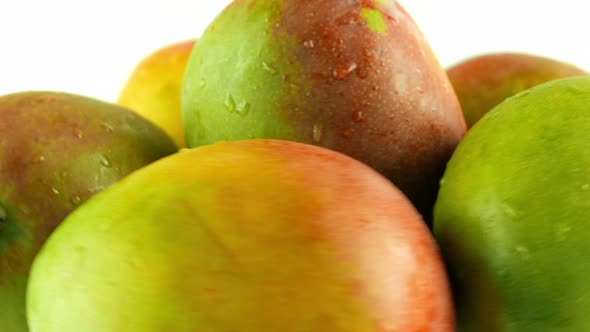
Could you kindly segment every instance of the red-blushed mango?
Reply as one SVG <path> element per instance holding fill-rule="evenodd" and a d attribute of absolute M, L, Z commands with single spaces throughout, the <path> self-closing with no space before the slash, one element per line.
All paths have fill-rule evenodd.
<path fill-rule="evenodd" d="M 163 131 L 143 118 L 118 106 L 85 97 L 62 93 L 48 92 L 23 92 L 0 97 L 0 330 L 10 332 L 28 332 L 25 316 L 25 286 L 31 262 L 44 241 L 65 216 L 89 198 L 135 170 L 178 150 L 173 142 Z"/>
<path fill-rule="evenodd" d="M 407 198 L 388 181 L 366 165 L 339 153 L 316 146 L 286 141 L 251 140 L 219 143 L 180 152 L 141 169 L 92 199 L 71 214 L 50 237 L 33 264 L 27 299 L 29 321 L 33 332 L 92 332 L 115 331 L 138 332 L 172 331 L 313 332 L 363 332 L 454 331 L 454 315 L 447 276 L 431 233 Z"/>
<path fill-rule="evenodd" d="M 446 163 L 466 129 L 458 101 L 445 73 L 419 29 L 398 1 L 284 0 L 269 1 L 255 0 L 242 0 L 233 2 L 220 14 L 199 39 L 187 66 L 183 88 L 183 113 L 187 145 L 193 147 L 220 141 L 253 138 L 270 138 L 291 140 L 326 147 L 351 156 L 371 166 L 396 184 L 429 220 L 440 178 Z"/>
<path fill-rule="evenodd" d="M 179 42 L 164 47 L 149 55 L 138 64 L 130 76 L 119 96 L 117 103 L 134 111 L 163 128 L 174 140 L 179 147 L 185 147 L 185 142 L 181 111 L 181 89 L 185 68 L 196 40 L 187 41 Z"/>
<path fill-rule="evenodd" d="M 517 53 L 491 53 L 470 58 L 451 66 L 447 71 L 448 76 L 455 90 L 461 104 L 465 119 L 469 127 L 473 126 L 479 119 L 494 107 L 499 104 L 507 98 L 527 89 L 546 82 L 567 77 L 588 75 L 585 71 L 573 65 L 556 60 L 531 54 Z"/>

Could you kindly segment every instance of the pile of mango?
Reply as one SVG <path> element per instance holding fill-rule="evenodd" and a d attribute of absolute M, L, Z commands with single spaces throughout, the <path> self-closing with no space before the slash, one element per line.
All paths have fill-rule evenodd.
<path fill-rule="evenodd" d="M 0 332 L 35 332 L 409 332 L 590 331 L 590 320 L 583 309 L 590 305 L 589 225 L 590 197 L 590 79 L 582 68 L 538 55 L 515 53 L 475 55 L 445 70 L 418 27 L 397 0 L 234 0 L 197 38 L 164 47 L 139 62 L 116 101 L 102 101 L 65 92 L 25 91 L 0 97 Z"/>

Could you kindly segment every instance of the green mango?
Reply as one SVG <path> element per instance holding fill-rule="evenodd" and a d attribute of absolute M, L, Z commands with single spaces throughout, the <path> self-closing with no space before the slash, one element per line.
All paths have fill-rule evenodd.
<path fill-rule="evenodd" d="M 523 53 L 490 53 L 466 59 L 456 64 L 447 69 L 447 73 L 461 104 L 468 127 L 472 127 L 482 116 L 507 98 L 527 89 L 546 82 L 562 78 L 588 75 L 585 71 L 571 64 L 545 57 Z"/>
<path fill-rule="evenodd" d="M 178 150 L 171 139 L 160 129 L 143 118 L 126 109 L 107 103 L 81 96 L 61 93 L 35 91 L 12 94 L 0 97 L 0 329 L 4 332 L 27 332 L 25 313 L 25 288 L 31 262 L 41 246 L 52 231 L 67 215 L 90 197 L 108 187 L 133 171 Z"/>
<path fill-rule="evenodd" d="M 193 149 L 187 149 L 147 166 L 94 197 L 70 215 L 51 236 L 33 263 L 27 298 L 27 311 L 32 332 L 164 332 L 211 332 L 230 331 L 253 332 L 397 332 L 420 331 L 454 332 L 454 315 L 450 289 L 443 263 L 431 233 L 407 198 L 387 180 L 370 168 L 354 159 L 324 148 L 289 141 L 251 140 L 219 143 Z"/>
<path fill-rule="evenodd" d="M 200 38 L 188 62 L 183 82 L 182 108 L 187 146 L 194 147 L 221 141 L 261 138 L 283 139 L 317 145 L 344 153 L 369 165 L 395 183 L 419 209 L 426 219 L 430 219 L 439 181 L 447 161 L 467 129 L 457 98 L 445 73 L 417 26 L 398 1 L 387 0 L 363 1 L 319 0 L 310 1 L 288 0 L 240 0 L 232 3 L 215 19 Z"/>
<path fill-rule="evenodd" d="M 547 82 L 510 97 L 488 113 L 470 129 L 450 160 L 442 181 L 434 215 L 434 231 L 452 278 L 457 311 L 459 332 L 487 332 L 590 331 L 590 321 L 586 310 L 590 305 L 589 225 L 590 197 L 590 77 L 586 76 Z"/>

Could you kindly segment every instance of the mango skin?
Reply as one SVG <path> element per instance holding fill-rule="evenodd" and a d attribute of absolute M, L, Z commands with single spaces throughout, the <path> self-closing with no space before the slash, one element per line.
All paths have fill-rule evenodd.
<path fill-rule="evenodd" d="M 470 58 L 460 62 L 447 69 L 447 73 L 461 104 L 465 119 L 469 128 L 473 126 L 479 119 L 494 107 L 499 104 L 507 98 L 527 89 L 546 82 L 567 77 L 588 75 L 587 72 L 573 65 L 556 60 L 536 55 L 521 53 L 491 53 Z"/>
<path fill-rule="evenodd" d="M 181 148 L 185 147 L 185 142 L 181 111 L 181 89 L 185 68 L 196 40 L 187 40 L 189 41 L 178 42 L 164 47 L 149 55 L 138 64 L 129 77 L 117 100 L 117 104 L 136 112 L 164 129 L 174 140 L 177 146 Z"/>
<path fill-rule="evenodd" d="M 174 144 L 163 131 L 132 112 L 114 105 L 84 97 L 62 93 L 34 91 L 13 94 L 0 97 L 0 323 L 1 331 L 14 332 L 27 331 L 25 313 L 25 289 L 28 272 L 34 256 L 50 233 L 67 215 L 90 197 L 106 188 L 133 171 L 178 150 Z"/>
<path fill-rule="evenodd" d="M 258 138 L 284 139 L 322 146 L 348 155 L 369 165 L 392 181 L 410 198 L 427 220 L 431 218 L 431 211 L 445 164 L 467 129 L 459 105 L 447 76 L 415 23 L 397 1 L 283 0 L 276 1 L 240 0 L 229 5 L 212 23 L 194 48 L 185 73 L 182 104 L 187 146 L 194 147 L 219 141 Z"/>
<path fill-rule="evenodd" d="M 590 137 L 590 77 L 562 79 L 542 84 L 509 98 L 484 116 L 468 133 L 449 162 L 435 207 L 434 232 L 446 261 L 454 286 L 459 332 L 485 332 L 590 331 L 590 324 L 586 308 L 590 307 L 590 268 L 587 263 L 590 256 L 588 218 L 590 207 L 590 154 L 588 148 Z"/>
<path fill-rule="evenodd" d="M 410 202 L 393 186 L 370 168 L 351 158 L 326 149 L 287 141 L 254 140 L 220 143 L 194 149 L 186 149 L 140 170 L 93 198 L 71 214 L 49 239 L 34 263 L 27 296 L 29 321 L 33 332 L 84 332 L 229 331 L 340 332 L 455 331 L 450 291 L 442 262 L 431 234 Z"/>

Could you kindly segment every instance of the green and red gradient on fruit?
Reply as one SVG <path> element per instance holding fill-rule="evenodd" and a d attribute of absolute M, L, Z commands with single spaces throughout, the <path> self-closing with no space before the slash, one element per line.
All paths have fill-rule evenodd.
<path fill-rule="evenodd" d="M 6 332 L 27 331 L 24 313 L 25 285 L 30 265 L 38 250 L 55 227 L 73 210 L 93 195 L 111 185 L 129 173 L 177 150 L 174 144 L 164 132 L 136 114 L 114 105 L 83 97 L 63 93 L 43 92 L 23 92 L 0 97 L 0 328 Z"/>
<path fill-rule="evenodd" d="M 567 77 L 588 75 L 585 71 L 573 65 L 549 58 L 523 53 L 492 53 L 470 58 L 451 67 L 446 71 L 460 101 L 466 122 L 470 128 L 484 115 L 507 98 L 527 89 L 546 82 Z"/>
<path fill-rule="evenodd" d="M 415 209 L 403 194 L 375 171 L 354 159 L 324 148 L 288 141 L 252 140 L 218 143 L 182 151 L 143 168 L 92 199 L 71 214 L 53 234 L 35 260 L 27 300 L 29 322 L 34 331 L 54 332 L 143 331 L 206 331 L 271 331 L 294 332 L 454 331 L 454 314 L 447 277 L 433 237 Z"/>
<path fill-rule="evenodd" d="M 397 1 L 285 0 L 277 1 L 242 0 L 233 2 L 217 18 L 199 39 L 187 66 L 183 90 L 183 112 L 188 147 L 194 147 L 219 141 L 253 138 L 270 138 L 292 140 L 326 147 L 351 156 L 369 165 L 394 182 L 428 218 L 445 164 L 466 129 L 458 101 L 445 73 L 416 25 Z"/>

